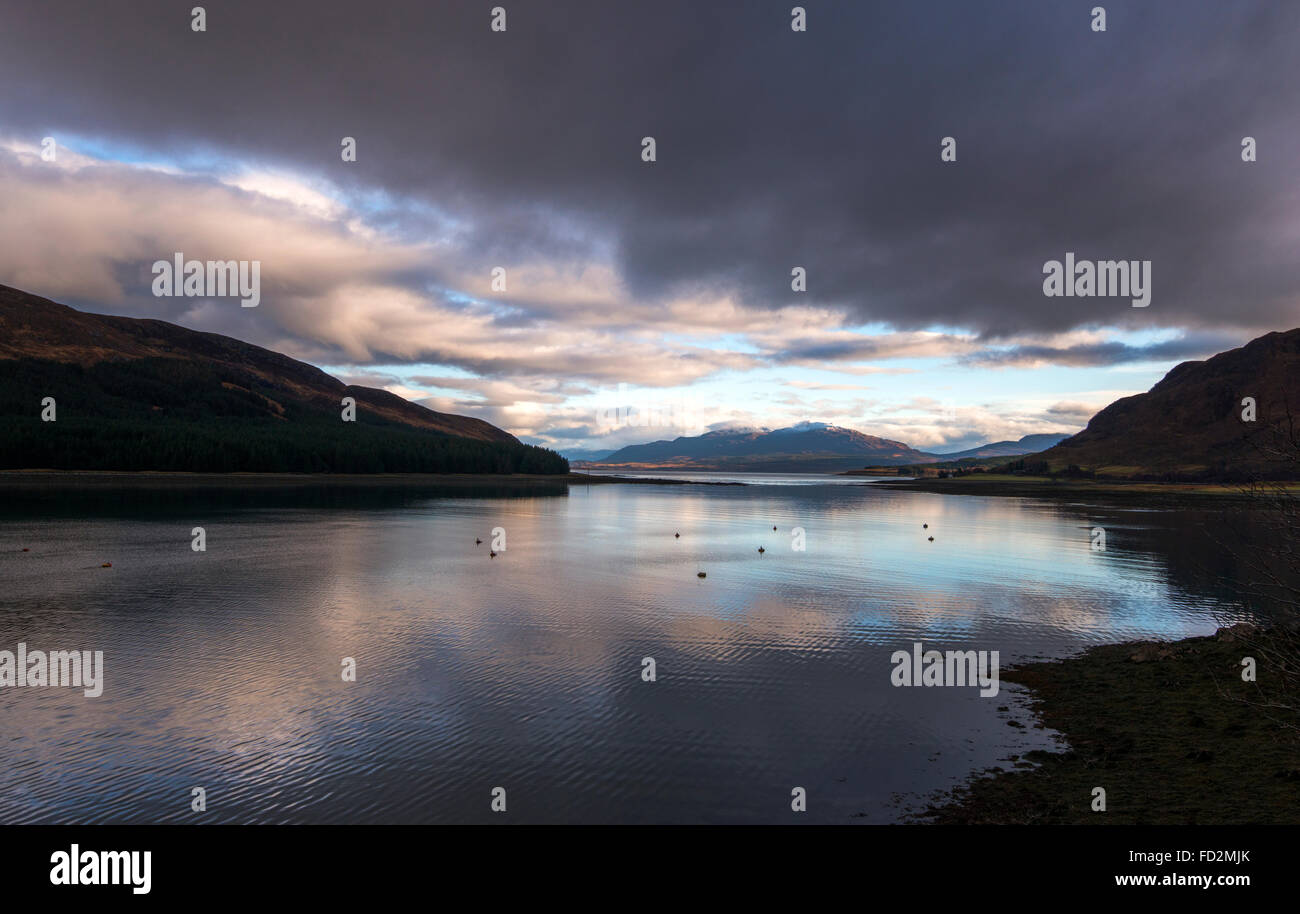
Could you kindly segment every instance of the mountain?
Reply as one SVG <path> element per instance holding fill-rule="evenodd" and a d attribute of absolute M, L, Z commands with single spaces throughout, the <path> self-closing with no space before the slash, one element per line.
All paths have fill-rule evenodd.
<path fill-rule="evenodd" d="M 345 384 L 313 366 L 226 336 L 189 330 L 166 322 L 86 313 L 0 284 L 0 468 L 322 472 L 567 472 L 567 463 L 552 451 L 522 444 L 510 434 L 482 420 L 433 411 L 383 390 Z M 42 403 L 47 396 L 55 399 L 56 421 L 41 421 Z M 356 422 L 341 421 L 344 397 L 354 398 Z"/>
<path fill-rule="evenodd" d="M 607 448 L 603 449 L 564 449 L 559 452 L 572 463 L 583 462 L 598 462 L 613 453 L 613 449 Z"/>
<path fill-rule="evenodd" d="M 1013 456 L 1032 454 L 1045 450 L 1070 437 L 1065 434 L 1031 434 L 1023 437 L 1017 441 L 1008 440 L 990 443 L 957 452 L 932 455 L 943 461 L 952 461 L 970 458 L 983 458 Z"/>
<path fill-rule="evenodd" d="M 682 437 L 623 447 L 590 467 L 633 469 L 665 468 L 743 472 L 832 472 L 860 467 L 869 462 L 881 465 L 932 462 L 932 458 L 902 443 L 865 434 L 849 429 L 816 423 L 778 429 L 724 429 L 692 437 Z"/>
<path fill-rule="evenodd" d="M 1024 469 L 1060 471 L 1072 468 L 1101 476 L 1179 480 L 1230 480 L 1259 476 L 1296 476 L 1295 443 L 1290 445 L 1290 466 L 1270 455 L 1282 435 L 1292 434 L 1291 415 L 1300 420 L 1300 329 L 1268 334 L 1206 360 L 1180 363 L 1146 393 L 1120 399 L 1095 415 L 1083 431 L 1038 455 L 1044 469 L 1025 461 Z M 1243 421 L 1244 397 L 1255 400 L 1256 421 Z"/>

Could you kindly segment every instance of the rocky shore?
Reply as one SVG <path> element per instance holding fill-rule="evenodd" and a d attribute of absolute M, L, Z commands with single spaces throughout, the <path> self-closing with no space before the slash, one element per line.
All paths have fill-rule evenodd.
<path fill-rule="evenodd" d="M 1002 679 L 1027 687 L 1037 724 L 1059 732 L 1065 744 L 1062 752 L 1034 752 L 1009 758 L 1010 769 L 989 769 L 963 786 L 940 797 L 912 820 L 943 824 L 1292 824 L 1300 820 L 1300 712 L 1296 684 L 1300 669 L 1300 632 L 1293 625 L 1262 629 L 1242 622 L 1211 635 L 1172 642 L 1140 642 L 1099 646 L 1071 659 L 1023 665 L 1003 672 Z M 1244 658 L 1255 660 L 1256 682 L 1243 681 Z M 1097 787 L 1105 789 L 1105 811 L 1095 811 Z"/>

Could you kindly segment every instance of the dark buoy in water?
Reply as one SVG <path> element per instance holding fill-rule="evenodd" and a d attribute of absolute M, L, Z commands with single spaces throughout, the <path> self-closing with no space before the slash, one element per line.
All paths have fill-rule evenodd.
<path fill-rule="evenodd" d="M 112 563 L 110 562 L 106 562 L 101 564 L 101 568 L 110 568 L 112 567 Z"/>
<path fill-rule="evenodd" d="M 761 554 L 765 553 L 765 551 L 764 547 L 760 546 L 757 551 Z"/>
<path fill-rule="evenodd" d="M 928 523 L 923 523 L 923 529 L 928 529 Z"/>
<path fill-rule="evenodd" d="M 29 552 L 30 550 L 29 548 L 25 547 L 20 551 L 25 552 Z"/>
<path fill-rule="evenodd" d="M 932 542 L 934 541 L 934 537 L 933 536 L 929 536 L 931 537 L 928 537 L 928 541 Z"/>
<path fill-rule="evenodd" d="M 482 540 L 478 538 L 475 539 L 475 544 L 478 545 L 482 543 Z"/>
<path fill-rule="evenodd" d="M 496 554 L 494 550 L 489 552 L 489 557 L 494 559 L 496 557 L 497 553 Z"/>
<path fill-rule="evenodd" d="M 772 529 L 775 531 L 778 529 L 776 525 L 774 525 Z"/>
<path fill-rule="evenodd" d="M 697 573 L 697 577 L 700 578 L 706 578 L 707 574 L 702 571 Z"/>
<path fill-rule="evenodd" d="M 680 538 L 680 534 L 679 532 L 674 534 L 674 538 Z"/>

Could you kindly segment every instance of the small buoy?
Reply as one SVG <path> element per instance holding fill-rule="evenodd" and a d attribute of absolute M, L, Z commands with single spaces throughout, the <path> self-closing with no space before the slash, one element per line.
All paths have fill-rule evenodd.
<path fill-rule="evenodd" d="M 765 551 L 764 547 L 759 546 L 757 551 L 762 555 Z"/>
<path fill-rule="evenodd" d="M 482 540 L 478 538 L 476 538 L 475 543 L 477 545 L 481 544 Z"/>
<path fill-rule="evenodd" d="M 111 562 L 107 562 L 102 564 L 101 563 L 101 568 L 108 568 L 112 567 L 112 563 Z"/>
<path fill-rule="evenodd" d="M 774 525 L 772 529 L 775 531 L 778 529 L 776 525 Z"/>
<path fill-rule="evenodd" d="M 932 542 L 934 541 L 934 537 L 933 536 L 929 536 L 931 537 L 928 537 L 928 541 Z"/>
<path fill-rule="evenodd" d="M 675 533 L 674 536 L 676 538 L 680 538 L 680 533 Z"/>
<path fill-rule="evenodd" d="M 706 578 L 706 573 L 701 571 L 697 573 L 697 577 L 700 578 Z"/>
<path fill-rule="evenodd" d="M 25 552 L 29 552 L 30 550 L 29 548 L 25 547 L 20 551 Z"/>
<path fill-rule="evenodd" d="M 489 557 L 491 558 L 495 558 L 497 554 L 494 550 L 489 552 Z"/>
<path fill-rule="evenodd" d="M 928 529 L 928 523 L 923 523 L 923 529 Z"/>

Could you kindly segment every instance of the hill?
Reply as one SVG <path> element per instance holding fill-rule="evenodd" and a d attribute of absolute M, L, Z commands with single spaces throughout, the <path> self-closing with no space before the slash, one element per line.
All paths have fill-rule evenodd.
<path fill-rule="evenodd" d="M 433 411 L 383 390 L 347 385 L 309 364 L 226 336 L 193 331 L 162 321 L 91 314 L 0 284 L 0 468 L 175 470 L 198 472 L 386 472 L 565 473 L 568 462 L 552 451 L 522 444 L 510 434 L 482 420 Z M 56 422 L 41 421 L 42 401 L 51 396 L 56 403 Z M 342 399 L 354 398 L 356 422 L 341 421 Z"/>
<path fill-rule="evenodd" d="M 1029 434 L 1016 441 L 1009 440 L 989 443 L 957 452 L 931 455 L 943 461 L 954 461 L 973 458 L 978 459 L 1034 454 L 1047 449 L 1070 437 L 1064 434 Z"/>
<path fill-rule="evenodd" d="M 1008 466 L 1028 472 L 1046 471 L 1117 478 L 1189 481 L 1294 477 L 1296 435 L 1300 430 L 1291 420 L 1300 420 L 1300 329 L 1271 333 L 1204 361 L 1187 361 L 1176 366 L 1148 392 L 1118 400 L 1095 415 L 1084 430 L 1030 460 Z M 1244 398 L 1254 399 L 1255 421 L 1243 421 Z M 1278 459 L 1275 450 L 1289 438 L 1290 462 Z"/>

